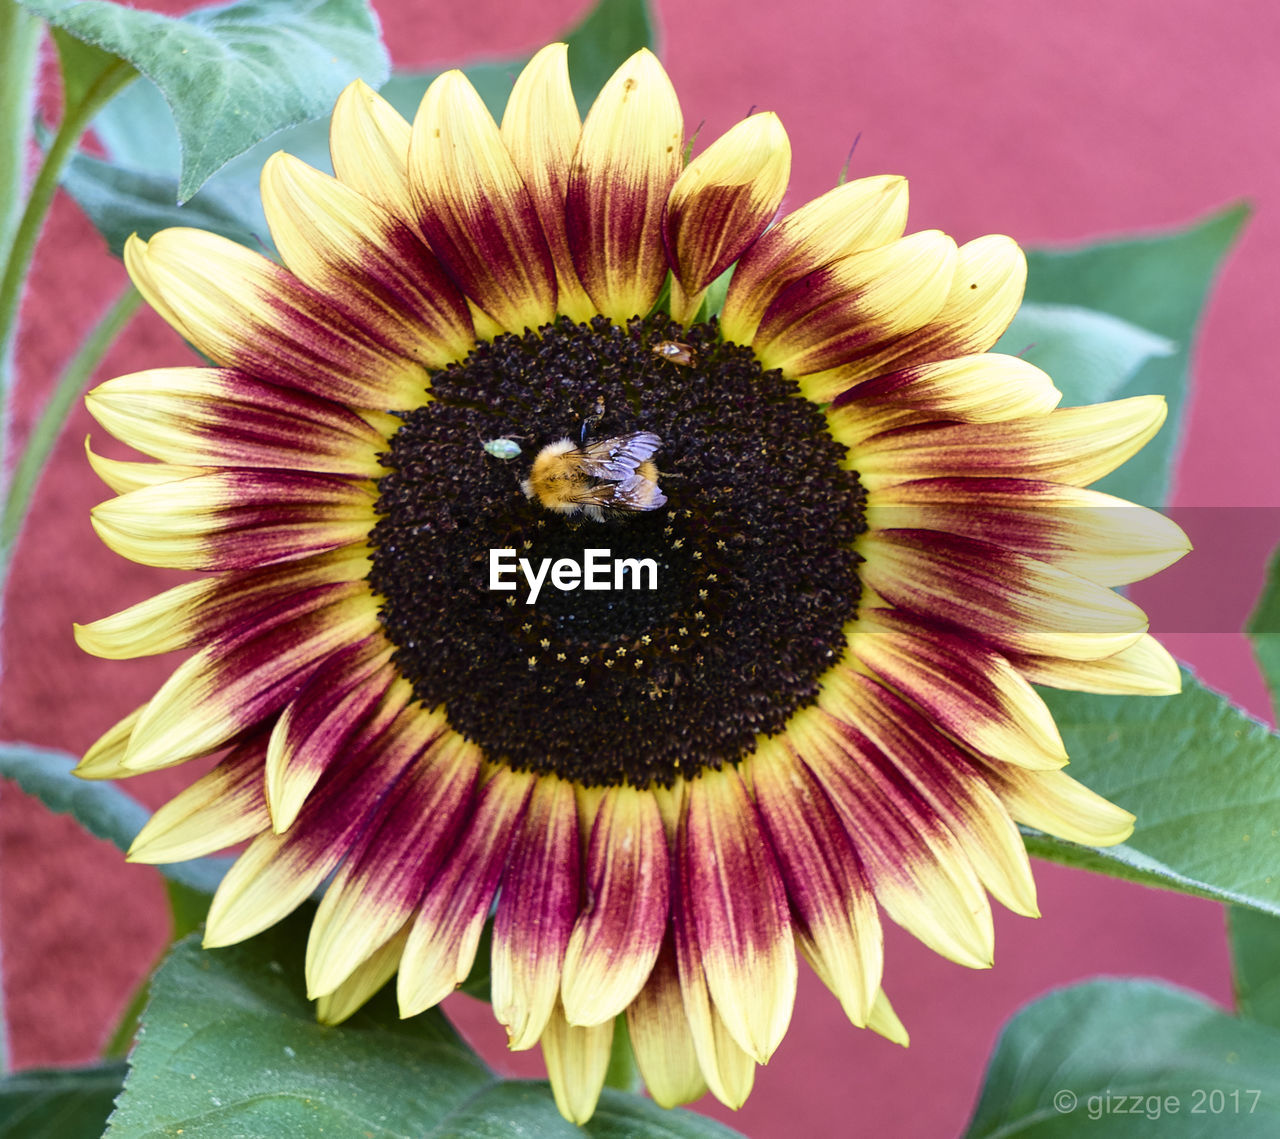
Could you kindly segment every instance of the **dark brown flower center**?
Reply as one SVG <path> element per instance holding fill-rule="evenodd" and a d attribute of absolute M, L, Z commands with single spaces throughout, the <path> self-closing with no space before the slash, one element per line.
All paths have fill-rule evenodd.
<path fill-rule="evenodd" d="M 779 372 L 763 372 L 750 349 L 720 341 L 714 322 L 682 329 L 661 316 L 618 327 L 599 317 L 588 326 L 561 320 L 532 334 L 499 337 L 432 378 L 432 402 L 406 415 L 385 456 L 370 578 L 399 668 L 426 707 L 444 706 L 451 724 L 495 760 L 592 785 L 669 785 L 677 776 L 738 761 L 816 695 L 818 679 L 838 658 L 861 592 L 851 543 L 862 530 L 865 495 L 818 410 Z M 650 432 L 662 441 L 653 459 L 665 505 L 651 510 L 606 508 L 601 519 L 557 512 L 521 487 L 543 447 L 568 438 L 579 453 L 596 441 Z M 607 496 L 614 483 L 598 472 L 572 475 Z"/>

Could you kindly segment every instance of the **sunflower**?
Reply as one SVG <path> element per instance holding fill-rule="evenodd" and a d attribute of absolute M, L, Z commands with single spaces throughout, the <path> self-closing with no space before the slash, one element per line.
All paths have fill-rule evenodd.
<path fill-rule="evenodd" d="M 87 397 L 98 423 L 154 462 L 90 461 L 117 496 L 92 513 L 103 542 L 137 563 L 209 573 L 76 631 L 85 650 L 114 659 L 193 649 L 155 696 L 91 747 L 78 773 L 110 779 L 219 754 L 219 764 L 155 814 L 129 852 L 136 862 L 174 862 L 248 841 L 211 902 L 205 944 L 224 947 L 275 924 L 327 882 L 307 944 L 306 981 L 322 1020 L 340 1022 L 395 975 L 403 1016 L 431 1008 L 468 976 L 492 913 L 492 1005 L 515 1050 L 541 1043 L 559 1110 L 576 1122 L 592 1115 L 622 1016 L 650 1094 L 667 1106 L 711 1092 L 737 1107 L 788 1027 L 801 951 L 856 1024 L 906 1043 L 883 989 L 881 912 L 945 956 L 975 968 L 992 962 L 990 895 L 1020 914 L 1038 912 L 1019 822 L 1091 846 L 1124 840 L 1133 818 L 1069 778 L 1063 744 L 1033 684 L 1097 692 L 1172 693 L 1178 673 L 1133 604 L 1109 588 L 1154 573 L 1187 550 L 1183 534 L 1159 515 L 1083 488 L 1133 455 L 1159 429 L 1166 410 L 1157 396 L 1062 410 L 1050 377 L 1022 359 L 988 352 L 1021 303 L 1026 260 L 1012 239 L 905 232 L 907 185 L 898 176 L 853 180 L 775 221 L 789 176 L 789 140 L 773 113 L 752 114 L 688 162 L 679 102 L 657 59 L 642 50 L 616 71 L 582 122 L 570 88 L 564 44 L 544 48 L 518 77 L 499 127 L 460 72 L 435 80 L 411 125 L 359 81 L 341 95 L 331 120 L 332 178 L 281 152 L 262 171 L 263 204 L 282 264 L 207 232 L 172 228 L 126 246 L 127 270 L 150 304 L 216 366 L 156 369 L 107 381 Z"/>

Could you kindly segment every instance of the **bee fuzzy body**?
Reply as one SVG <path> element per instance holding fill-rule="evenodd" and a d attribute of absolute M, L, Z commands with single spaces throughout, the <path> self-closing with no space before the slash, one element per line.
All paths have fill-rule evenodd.
<path fill-rule="evenodd" d="M 667 499 L 658 486 L 658 470 L 651 457 L 661 445 L 660 437 L 650 432 L 637 432 L 577 445 L 565 437 L 543 447 L 534 460 L 528 476 L 521 484 L 525 496 L 551 511 L 567 515 L 581 514 L 595 521 L 604 521 L 608 515 L 655 510 L 666 504 Z"/>

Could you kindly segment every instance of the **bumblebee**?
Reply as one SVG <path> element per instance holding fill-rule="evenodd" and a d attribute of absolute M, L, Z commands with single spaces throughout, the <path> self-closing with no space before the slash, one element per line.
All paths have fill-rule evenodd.
<path fill-rule="evenodd" d="M 651 457 L 661 445 L 661 439 L 653 432 L 638 432 L 577 445 L 567 437 L 546 445 L 534 459 L 529 475 L 520 485 L 526 497 L 549 510 L 567 515 L 580 513 L 595 521 L 603 521 L 607 515 L 654 510 L 664 506 L 667 500 L 658 486 L 658 470 Z"/>

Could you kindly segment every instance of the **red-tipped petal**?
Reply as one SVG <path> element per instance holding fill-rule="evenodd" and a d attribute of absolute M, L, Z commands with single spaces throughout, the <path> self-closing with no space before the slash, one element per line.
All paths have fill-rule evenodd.
<path fill-rule="evenodd" d="M 996 648 L 1082 660 L 1105 657 L 1131 646 L 1147 629 L 1147 618 L 1136 605 L 1105 587 L 1026 556 L 957 535 L 917 530 L 890 530 L 862 536 L 857 547 L 867 561 L 859 568 L 864 583 L 892 604 L 965 633 L 975 634 Z"/>
<path fill-rule="evenodd" d="M 367 718 L 388 693 L 397 674 L 390 662 L 392 649 L 379 632 L 335 651 L 308 679 L 274 725 L 266 762 L 265 785 L 274 828 L 280 834 L 291 826 L 309 793 L 324 772 L 347 752 Z"/>
<path fill-rule="evenodd" d="M 762 819 L 772 842 L 797 924 L 797 938 L 855 1025 L 866 1025 L 878 989 L 883 965 L 883 936 L 873 894 L 856 853 L 833 807 L 810 773 L 787 748 L 768 740 L 751 759 L 751 777 Z"/>
<path fill-rule="evenodd" d="M 1067 762 L 1067 754 L 1050 712 L 1031 686 L 1006 659 L 976 638 L 967 638 L 935 626 L 925 618 L 891 610 L 871 609 L 862 613 L 849 641 L 853 657 L 923 709 L 935 723 L 976 750 L 1002 760 L 1031 768 L 1056 769 Z"/>
<path fill-rule="evenodd" d="M 473 792 L 481 761 L 479 750 L 449 730 L 442 716 L 421 713 L 413 727 L 422 742 L 422 753 L 413 767 L 377 808 L 356 848 L 330 884 L 313 920 L 307 950 L 306 975 L 311 998 L 334 991 L 408 920 L 452 845 L 474 802 Z"/>
<path fill-rule="evenodd" d="M 668 268 L 660 228 L 668 197 L 680 171 L 683 123 L 677 97 L 660 63 L 649 51 L 640 50 L 622 65 L 601 91 L 584 124 L 568 183 L 566 209 L 568 238 L 579 277 L 597 309 L 616 322 L 647 313 L 656 298 Z"/>
<path fill-rule="evenodd" d="M 663 235 L 673 272 L 685 303 L 679 312 L 673 302 L 673 318 L 686 322 L 693 319 L 705 288 L 731 265 L 760 236 L 773 219 L 785 192 L 790 170 L 790 144 L 777 115 L 765 112 L 740 121 L 685 168 L 673 187 L 667 205 Z"/>
<path fill-rule="evenodd" d="M 701 1070 L 682 994 L 673 940 L 669 928 L 654 966 L 641 991 L 627 1008 L 627 1025 L 636 1060 L 647 1089 L 655 1101 L 665 1108 L 696 1100 L 709 1089 Z"/>
<path fill-rule="evenodd" d="M 210 907 L 204 939 L 206 947 L 220 947 L 241 941 L 276 923 L 301 904 L 348 855 L 375 807 L 417 758 L 423 746 L 418 713 L 409 711 L 377 741 L 324 780 L 300 813 L 298 825 L 285 835 L 261 834 L 230 869 L 217 890 Z"/>
<path fill-rule="evenodd" d="M 849 725 L 840 723 L 817 708 L 794 717 L 788 730 L 797 752 L 834 805 L 855 845 L 878 899 L 890 917 L 943 956 L 972 967 L 985 968 L 991 964 L 993 941 L 992 915 L 980 882 L 956 838 L 929 807 L 875 750 L 874 746 Z"/>
<path fill-rule="evenodd" d="M 537 1043 L 557 1001 L 566 947 L 578 913 L 580 843 L 577 806 L 572 783 L 550 776 L 537 779 L 513 846 L 511 862 L 505 874 L 494 920 L 491 980 L 491 1001 L 495 1016 L 507 1029 L 511 1050 L 527 1049 Z"/>
<path fill-rule="evenodd" d="M 419 205 L 419 223 L 432 248 L 467 296 L 506 331 L 518 333 L 541 326 L 555 317 L 557 292 L 555 269 L 534 204 L 492 118 L 478 94 L 461 72 L 449 71 L 437 78 L 427 90 L 414 122 L 409 161 L 413 190 Z"/>
<path fill-rule="evenodd" d="M 814 271 L 852 253 L 880 246 L 903 237 L 907 215 L 907 182 L 899 176 L 878 176 L 848 182 L 790 213 L 746 251 L 736 267 L 720 319 L 725 339 L 749 345 L 767 308 L 783 289 Z"/>
<path fill-rule="evenodd" d="M 519 828 L 536 776 L 499 768 L 480 791 L 476 807 L 454 851 L 427 890 L 407 942 L 398 975 L 398 999 L 402 1017 L 414 1015 L 438 1003 L 467 978 L 475 959 L 482 927 L 511 853 L 510 835 Z"/>
<path fill-rule="evenodd" d="M 769 843 L 762 830 L 757 812 L 736 769 L 727 767 L 719 771 L 705 771 L 689 784 L 689 800 L 677 850 L 687 893 L 687 907 L 696 925 L 702 964 L 709 993 L 733 1037 L 757 1062 L 766 1062 L 785 1034 L 794 1001 L 797 971 L 790 916 L 784 887 Z"/>
<path fill-rule="evenodd" d="M 654 965 L 669 918 L 669 849 L 657 804 L 648 792 L 619 786 L 606 791 L 595 817 L 586 862 L 587 905 L 574 928 L 565 960 L 562 999 L 569 1023 L 588 1025 L 602 1023 L 621 1013 L 638 994 Z"/>

